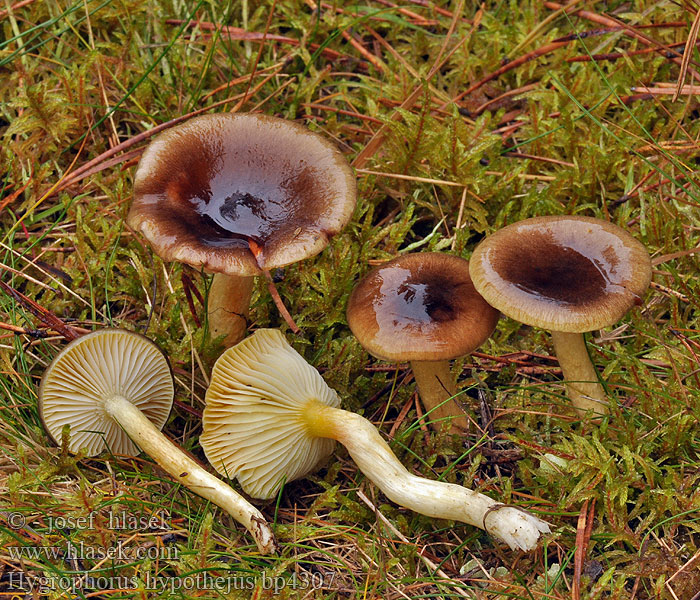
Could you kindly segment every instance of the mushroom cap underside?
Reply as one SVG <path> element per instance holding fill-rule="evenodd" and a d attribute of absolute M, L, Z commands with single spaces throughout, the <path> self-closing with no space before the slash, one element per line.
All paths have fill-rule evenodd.
<path fill-rule="evenodd" d="M 128 217 L 129 225 L 144 234 L 157 254 L 167 261 L 179 261 L 211 271 L 239 275 L 255 275 L 266 269 L 281 267 L 318 253 L 327 245 L 329 237 L 339 232 L 350 219 L 356 200 L 356 183 L 352 169 L 333 142 L 295 122 L 259 114 L 236 114 L 225 113 L 200 116 L 160 133 L 145 150 L 135 175 L 133 201 Z"/>
<path fill-rule="evenodd" d="M 253 497 L 266 499 L 274 497 L 283 483 L 304 477 L 332 452 L 335 441 L 311 436 L 304 422 L 303 412 L 308 403 L 315 401 L 336 408 L 339 404 L 338 396 L 325 382 L 316 369 L 307 363 L 288 343 L 280 331 L 273 329 L 261 329 L 222 354 L 215 364 L 206 397 L 206 405 L 203 415 L 203 432 L 199 440 L 209 462 L 224 476 L 237 479 L 245 491 Z"/>
<path fill-rule="evenodd" d="M 468 261 L 455 256 L 437 253 L 419 253 L 404 255 L 375 268 L 360 281 L 354 289 L 348 302 L 347 317 L 350 328 L 362 346 L 375 356 L 388 361 L 423 360 L 431 361 L 452 359 L 471 352 L 488 338 L 495 328 L 499 315 L 476 291 L 470 277 Z"/>
<path fill-rule="evenodd" d="M 635 304 L 641 304 L 643 295 L 651 282 L 651 261 L 646 248 L 626 231 L 615 225 L 596 218 L 572 216 L 552 216 L 527 219 L 505 227 L 482 241 L 475 250 L 470 260 L 471 275 L 477 290 L 492 305 L 506 315 L 526 324 L 557 331 L 580 333 L 605 327 L 616 322 Z"/>
<path fill-rule="evenodd" d="M 56 356 L 43 375 L 39 391 L 39 408 L 42 421 L 49 435 L 57 444 L 61 443 L 63 426 L 70 425 L 70 439 L 69 450 L 74 453 L 84 449 L 89 457 L 109 449 L 113 454 L 138 455 L 140 451 L 118 424 L 103 409 L 104 401 L 120 396 L 136 405 L 159 430 L 163 427 L 171 410 L 174 394 L 172 375 L 167 359 L 159 348 L 145 336 L 120 329 L 105 329 L 82 336 L 71 342 Z"/>

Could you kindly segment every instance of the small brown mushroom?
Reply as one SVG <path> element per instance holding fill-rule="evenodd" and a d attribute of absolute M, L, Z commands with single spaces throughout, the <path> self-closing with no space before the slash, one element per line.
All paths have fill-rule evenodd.
<path fill-rule="evenodd" d="M 350 328 L 362 346 L 374 356 L 387 361 L 410 361 L 422 401 L 437 429 L 447 419 L 451 419 L 451 433 L 463 433 L 470 428 L 464 409 L 453 399 L 457 392 L 450 370 L 450 360 L 470 353 L 485 341 L 495 328 L 499 315 L 476 291 L 471 281 L 468 261 L 458 257 L 439 253 L 419 253 L 401 256 L 376 268 L 360 281 L 351 294 L 347 309 L 347 317 Z"/>
<path fill-rule="evenodd" d="M 145 150 L 135 175 L 133 201 L 128 217 L 129 225 L 144 234 L 157 254 L 166 261 L 178 261 L 216 273 L 209 295 L 209 324 L 213 338 L 224 335 L 227 347 L 244 337 L 253 283 L 252 277 L 317 254 L 326 246 L 330 237 L 339 232 L 349 220 L 355 205 L 356 185 L 352 170 L 341 153 L 332 142 L 294 122 L 258 114 L 227 114 L 196 117 L 157 136 Z"/>
<path fill-rule="evenodd" d="M 526 324 L 550 330 L 572 403 L 582 416 L 588 411 L 600 414 L 607 413 L 607 398 L 588 355 L 582 333 L 606 327 L 618 321 L 632 306 L 641 304 L 643 295 L 651 282 L 651 262 L 647 251 L 643 245 L 620 227 L 596 218 L 573 216 L 549 216 L 528 219 L 507 226 L 482 241 L 475 250 L 470 261 L 470 272 L 477 290 L 492 305 L 506 315 Z"/>

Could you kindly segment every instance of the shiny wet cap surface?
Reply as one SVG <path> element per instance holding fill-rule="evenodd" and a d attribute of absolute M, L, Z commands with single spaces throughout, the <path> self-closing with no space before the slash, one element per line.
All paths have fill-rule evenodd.
<path fill-rule="evenodd" d="M 167 261 L 175 260 L 212 271 L 241 275 L 254 275 L 262 270 L 284 266 L 320 252 L 327 245 L 329 237 L 339 232 L 349 220 L 355 205 L 355 177 L 345 158 L 331 141 L 294 122 L 258 114 L 224 114 L 202 115 L 163 132 L 152 141 L 143 154 L 134 178 L 134 198 L 128 217 L 129 225 L 144 234 L 157 254 Z"/>
<path fill-rule="evenodd" d="M 651 279 L 651 265 L 648 253 L 644 246 L 628 233 L 616 225 L 591 217 L 554 216 L 532 218 L 509 225 L 482 241 L 475 250 L 470 261 L 470 269 L 475 286 L 487 301 L 506 315 L 524 323 L 557 331 L 578 332 L 590 331 L 616 323 L 634 304 L 640 304 Z"/>
<path fill-rule="evenodd" d="M 360 281 L 353 291 L 348 302 L 347 315 L 349 326 L 358 340 L 371 354 L 388 361 L 420 360 L 444 360 L 458 357 L 471 352 L 489 337 L 496 325 L 498 314 L 475 290 L 470 278 L 468 261 L 455 256 L 436 253 L 419 253 L 402 256 L 376 268 Z"/>

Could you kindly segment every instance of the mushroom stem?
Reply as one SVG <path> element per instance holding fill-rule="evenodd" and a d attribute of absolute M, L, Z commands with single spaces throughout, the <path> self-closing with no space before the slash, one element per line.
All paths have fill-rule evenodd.
<path fill-rule="evenodd" d="M 429 517 L 461 521 L 485 530 L 506 543 L 513 549 L 529 550 L 535 547 L 542 533 L 550 532 L 548 523 L 515 507 L 508 506 L 467 488 L 454 484 L 422 478 L 410 474 L 393 453 L 376 428 L 366 419 L 354 413 L 328 406 L 316 400 L 310 400 L 303 411 L 303 419 L 311 435 L 319 437 L 329 437 L 343 444 L 362 472 L 393 502 Z"/>
<path fill-rule="evenodd" d="M 598 381 L 598 375 L 591 361 L 587 351 L 583 334 L 557 331 L 551 331 L 555 352 L 560 364 L 568 393 L 573 405 L 581 416 L 585 416 L 589 410 L 598 415 L 606 414 L 608 411 L 605 391 Z"/>
<path fill-rule="evenodd" d="M 452 398 L 458 393 L 450 371 L 450 364 L 449 360 L 433 361 L 411 361 L 411 366 L 420 397 L 434 428 L 440 429 L 444 422 L 450 418 L 451 422 L 449 433 L 454 434 L 465 434 L 469 429 L 469 421 L 464 410 L 457 401 Z"/>
<path fill-rule="evenodd" d="M 118 423 L 136 444 L 177 481 L 199 495 L 217 505 L 246 527 L 254 539 L 260 552 L 264 554 L 274 553 L 276 546 L 275 538 L 262 513 L 226 484 L 208 472 L 173 443 L 132 403 L 120 396 L 116 396 L 104 402 L 103 406 L 106 413 Z"/>
<path fill-rule="evenodd" d="M 234 345 L 244 338 L 247 327 L 247 322 L 254 281 L 253 277 L 245 276 L 229 275 L 221 273 L 216 273 L 213 278 L 208 297 L 208 319 L 210 335 L 213 340 L 220 336 L 225 336 L 223 344 L 228 348 Z"/>

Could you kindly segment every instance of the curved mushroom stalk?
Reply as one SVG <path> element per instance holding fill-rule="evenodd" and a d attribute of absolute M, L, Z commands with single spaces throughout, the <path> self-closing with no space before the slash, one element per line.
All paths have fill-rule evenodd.
<path fill-rule="evenodd" d="M 481 528 L 508 544 L 511 549 L 529 550 L 535 547 L 542 533 L 549 533 L 550 529 L 547 523 L 520 509 L 502 504 L 484 495 L 459 485 L 427 479 L 410 474 L 399 461 L 371 422 L 357 414 L 324 405 L 312 399 L 303 409 L 305 423 L 311 435 L 319 437 L 331 437 L 344 445 L 359 468 L 388 498 L 397 504 L 427 516 L 459 521 Z"/>
<path fill-rule="evenodd" d="M 108 449 L 117 454 L 137 454 L 139 448 L 148 454 L 179 483 L 220 507 L 248 529 L 262 554 L 274 553 L 276 546 L 274 536 L 263 515 L 240 495 L 200 465 L 166 437 L 161 430 L 169 414 L 174 394 L 172 375 L 166 358 L 152 342 L 139 334 L 117 329 L 107 329 L 83 336 L 73 341 L 57 355 L 44 373 L 39 392 L 39 406 L 42 420 L 49 435 L 56 441 L 60 439 L 63 427 L 69 425 L 71 429 L 70 452 L 84 449 L 90 457 Z"/>
<path fill-rule="evenodd" d="M 532 549 L 543 533 L 550 531 L 548 524 L 534 516 L 512 507 L 507 507 L 484 495 L 454 484 L 430 480 L 412 475 L 401 464 L 374 426 L 361 416 L 337 408 L 339 401 L 336 393 L 326 385 L 319 373 L 300 356 L 277 330 L 258 330 L 254 334 L 224 353 L 216 363 L 206 398 L 201 444 L 209 460 L 216 469 L 237 478 L 246 492 L 255 497 L 270 498 L 275 496 L 282 483 L 306 476 L 333 449 L 332 439 L 343 443 L 364 474 L 397 504 L 429 516 L 461 521 L 484 529 L 507 543 L 511 548 Z"/>
<path fill-rule="evenodd" d="M 115 420 L 138 446 L 179 483 L 223 509 L 236 520 L 245 526 L 254 539 L 261 553 L 266 554 L 274 552 L 276 545 L 274 536 L 262 513 L 222 481 L 205 470 L 171 441 L 145 417 L 143 413 L 129 401 L 120 396 L 116 396 L 103 403 L 105 412 Z"/>

